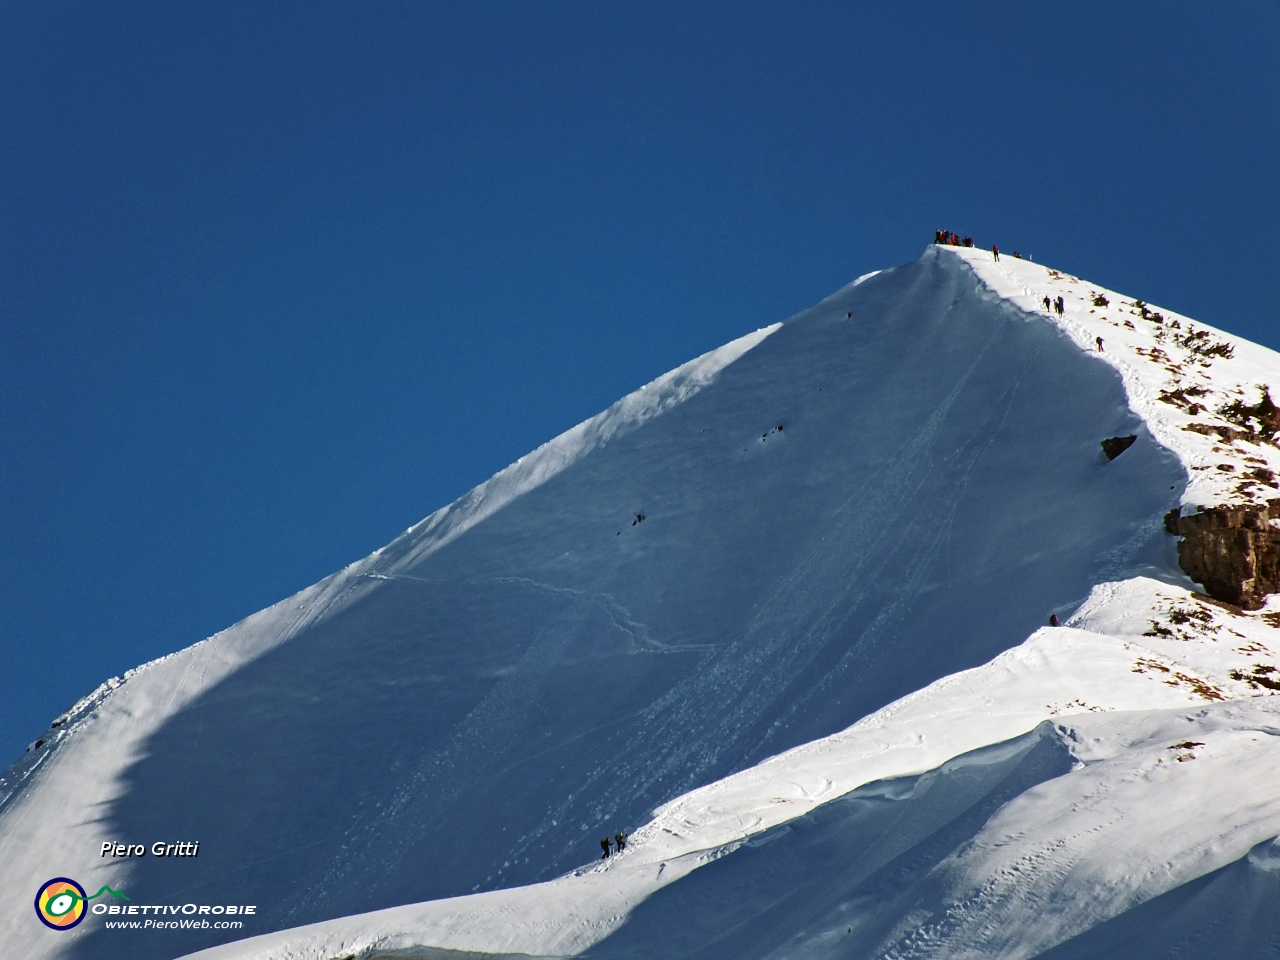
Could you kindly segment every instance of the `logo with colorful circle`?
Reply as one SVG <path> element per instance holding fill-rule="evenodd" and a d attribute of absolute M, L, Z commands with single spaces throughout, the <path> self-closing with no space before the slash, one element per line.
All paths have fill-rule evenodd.
<path fill-rule="evenodd" d="M 55 930 L 68 930 L 79 924 L 84 918 L 87 901 L 109 892 L 113 897 L 125 900 L 129 898 L 105 885 L 91 896 L 86 896 L 84 888 L 71 878 L 60 877 L 49 880 L 40 887 L 35 899 L 35 909 L 38 917 L 45 926 Z"/>

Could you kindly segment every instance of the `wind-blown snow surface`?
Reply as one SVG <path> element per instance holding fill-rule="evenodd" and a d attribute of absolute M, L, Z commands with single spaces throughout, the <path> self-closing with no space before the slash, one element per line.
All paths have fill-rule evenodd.
<path fill-rule="evenodd" d="M 1029 956 L 1235 861 L 1280 830 L 1262 780 L 1246 782 L 1241 770 L 1276 772 L 1266 701 L 1212 705 L 1266 691 L 1274 629 L 1265 620 L 1208 607 L 1189 594 L 1159 517 L 1183 499 L 1185 451 L 1158 446 L 1133 408 L 1137 378 L 1078 348 L 1079 333 L 1011 303 L 978 255 L 933 248 L 918 263 L 868 276 L 799 317 L 688 364 L 526 458 L 363 562 L 195 647 L 154 664 L 85 701 L 0 785 L 0 941 L 28 957 L 171 957 L 241 936 L 284 931 L 212 951 L 211 957 L 323 957 L 420 945 L 496 953 L 705 956 Z M 713 902 L 719 876 L 752 877 L 746 838 L 781 836 L 763 849 L 788 850 L 787 821 L 812 817 L 857 864 L 828 898 L 751 935 L 754 955 L 717 936 L 663 953 L 671 923 L 644 919 L 705 885 Z M 64 935 L 41 930 L 28 904 L 50 875 L 124 888 L 136 903 L 258 903 L 243 931 L 108 931 L 97 917 Z M 1165 767 L 1187 814 L 1151 877 L 1141 835 L 1108 874 L 1107 814 L 1083 828 L 1092 845 L 1062 847 L 1092 770 L 1141 808 Z M 960 756 L 975 755 L 972 802 L 923 803 L 920 827 L 867 852 L 864 831 L 826 822 L 825 803 L 921 793 L 921 774 L 949 784 Z M 104 862 L 96 856 L 102 840 L 200 839 L 199 860 Z M 598 856 L 598 837 L 638 826 L 625 856 L 552 879 Z M 889 894 L 864 887 L 924 842 L 931 850 Z M 1097 441 L 1130 432 L 1140 441 L 1107 464 Z M 1100 901 L 1071 896 L 1070 871 L 1108 893 Z M 1033 633 L 1049 614 L 1077 610 L 1070 627 Z M 872 904 L 855 930 L 842 896 Z M 1056 909 L 1054 924 L 1033 925 L 1046 902 Z"/>

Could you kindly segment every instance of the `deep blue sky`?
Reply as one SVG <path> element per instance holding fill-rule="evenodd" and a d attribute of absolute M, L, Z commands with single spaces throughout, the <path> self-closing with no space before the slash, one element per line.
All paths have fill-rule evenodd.
<path fill-rule="evenodd" d="M 0 2 L 0 768 L 68 706 L 110 675 L 193 642 L 359 558 L 534 447 L 683 360 L 804 308 L 865 271 L 913 260 L 943 225 L 1280 348 L 1275 260 L 1280 219 L 1280 8 L 1275 4 L 913 4 L 767 3 L 38 3 Z"/>

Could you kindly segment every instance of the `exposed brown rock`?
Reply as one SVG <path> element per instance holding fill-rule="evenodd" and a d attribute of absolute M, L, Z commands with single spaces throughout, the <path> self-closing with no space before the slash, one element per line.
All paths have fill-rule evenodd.
<path fill-rule="evenodd" d="M 1233 615 L 1239 615 L 1243 613 L 1243 609 L 1238 605 L 1203 594 L 1193 591 L 1192 596 L 1196 599 L 1208 603 L 1226 610 Z M 1276 616 L 1273 614 L 1263 614 L 1264 621 L 1269 616 Z"/>
<path fill-rule="evenodd" d="M 1127 435 L 1129 436 L 1107 438 L 1101 442 L 1101 448 L 1108 461 L 1114 460 L 1118 456 L 1130 447 L 1137 440 L 1136 435 Z"/>
<path fill-rule="evenodd" d="M 1202 585 L 1212 598 L 1252 610 L 1262 607 L 1268 594 L 1280 592 L 1280 529 L 1270 521 L 1280 520 L 1280 497 L 1261 504 L 1212 507 L 1194 515 L 1180 516 L 1177 508 L 1165 515 L 1165 527 L 1171 533 L 1182 538 L 1178 544 L 1179 564 L 1187 575 Z"/>
<path fill-rule="evenodd" d="M 1269 394 L 1269 388 L 1265 385 L 1260 387 L 1261 397 L 1257 404 L 1249 405 L 1238 399 L 1222 407 L 1218 412 L 1232 423 L 1244 428 L 1252 442 L 1266 442 L 1276 446 L 1277 434 L 1280 434 L 1280 407 L 1276 406 Z"/>
<path fill-rule="evenodd" d="M 1206 436 L 1216 435 L 1221 438 L 1223 442 L 1230 444 L 1237 439 L 1250 440 L 1250 434 L 1242 430 L 1237 430 L 1229 426 L 1221 424 L 1211 424 L 1194 423 L 1183 426 L 1183 430 L 1200 434 Z"/>

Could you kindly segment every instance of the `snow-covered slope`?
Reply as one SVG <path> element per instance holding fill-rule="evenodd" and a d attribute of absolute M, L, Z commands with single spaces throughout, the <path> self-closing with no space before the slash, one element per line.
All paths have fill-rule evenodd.
<path fill-rule="evenodd" d="M 1274 667 L 1276 629 L 1259 617 L 1224 610 L 1179 588 L 1138 578 L 1099 586 L 1065 627 L 1039 629 L 1024 643 L 980 667 L 943 678 L 834 735 L 794 749 L 665 804 L 631 839 L 624 854 L 540 886 L 411 906 L 331 922 L 211 953 L 212 957 L 270 958 L 286 943 L 296 956 L 333 957 L 364 949 L 426 943 L 462 950 L 573 956 L 615 931 L 632 908 L 676 880 L 670 898 L 656 898 L 589 955 L 746 957 L 787 956 L 1030 956 L 1156 895 L 1238 860 L 1280 830 L 1280 702 L 1256 698 L 1258 667 Z M 918 814 L 892 811 L 892 829 L 821 812 L 830 804 L 918 797 L 920 775 L 944 776 L 1018 755 L 1036 728 L 1046 729 L 1082 767 L 1054 770 L 1055 780 L 1000 812 L 1004 820 L 973 823 L 912 872 L 912 883 L 891 882 L 891 898 L 878 889 L 901 856 L 940 843 L 935 833 L 901 835 L 899 820 Z M 822 836 L 835 875 L 815 870 L 808 840 L 802 856 L 788 849 L 791 820 L 840 818 L 836 836 Z M 799 876 L 739 865 L 739 846 L 754 837 L 796 864 Z M 890 936 L 895 918 L 913 938 L 925 910 L 957 926 L 904 953 Z M 760 911 L 781 901 L 799 913 L 786 922 Z M 986 940 L 993 923 L 1006 932 L 1005 944 Z M 1064 915 L 1047 926 L 1042 900 Z M 1205 759 L 1191 780 L 1179 764 Z M 836 936 L 840 926 L 859 927 L 858 938 Z M 671 953 L 672 930 L 691 931 Z M 683 880 L 691 869 L 715 862 L 717 868 Z"/>
<path fill-rule="evenodd" d="M 996 260 L 990 252 L 976 248 L 944 247 L 945 254 L 963 258 L 992 290 L 1031 313 L 1041 312 L 1080 347 L 1120 371 L 1130 403 L 1159 443 L 1177 454 L 1190 478 L 1181 502 L 1192 509 L 1225 504 L 1261 502 L 1280 495 L 1275 473 L 1280 469 L 1280 448 L 1270 441 L 1275 435 L 1251 408 L 1280 386 L 1280 369 L 1275 352 L 1179 314 L 1115 292 L 1045 266 L 1006 256 Z M 1052 305 L 1061 297 L 1063 311 Z M 1238 406 L 1224 414 L 1223 407 Z"/>
<path fill-rule="evenodd" d="M 866 276 L 806 313 L 684 366 L 535 452 L 364 561 L 199 645 L 141 669 L 80 703 L 0 785 L 0 942 L 28 957 L 175 957 L 216 944 L 207 957 L 332 959 L 429 948 L 543 956 L 1029 956 L 1068 945 L 1215 872 L 1271 862 L 1260 845 L 1277 835 L 1274 617 L 1204 600 L 1179 568 L 1162 514 L 1266 499 L 1270 451 L 1238 401 L 1280 372 L 1275 354 L 1042 267 L 967 249 L 931 247 L 918 263 Z M 41 929 L 29 900 L 52 875 L 125 890 L 136 904 L 254 903 L 239 930 L 113 930 L 94 915 L 69 933 Z M 201 840 L 197 859 L 101 859 L 101 841 Z M 620 829 L 633 833 L 626 852 L 600 863 L 597 839 Z M 1109 463 L 1098 442 L 1127 434 L 1138 440 Z M 1062 294 L 1064 314 L 1033 309 L 1038 298 Z"/>

